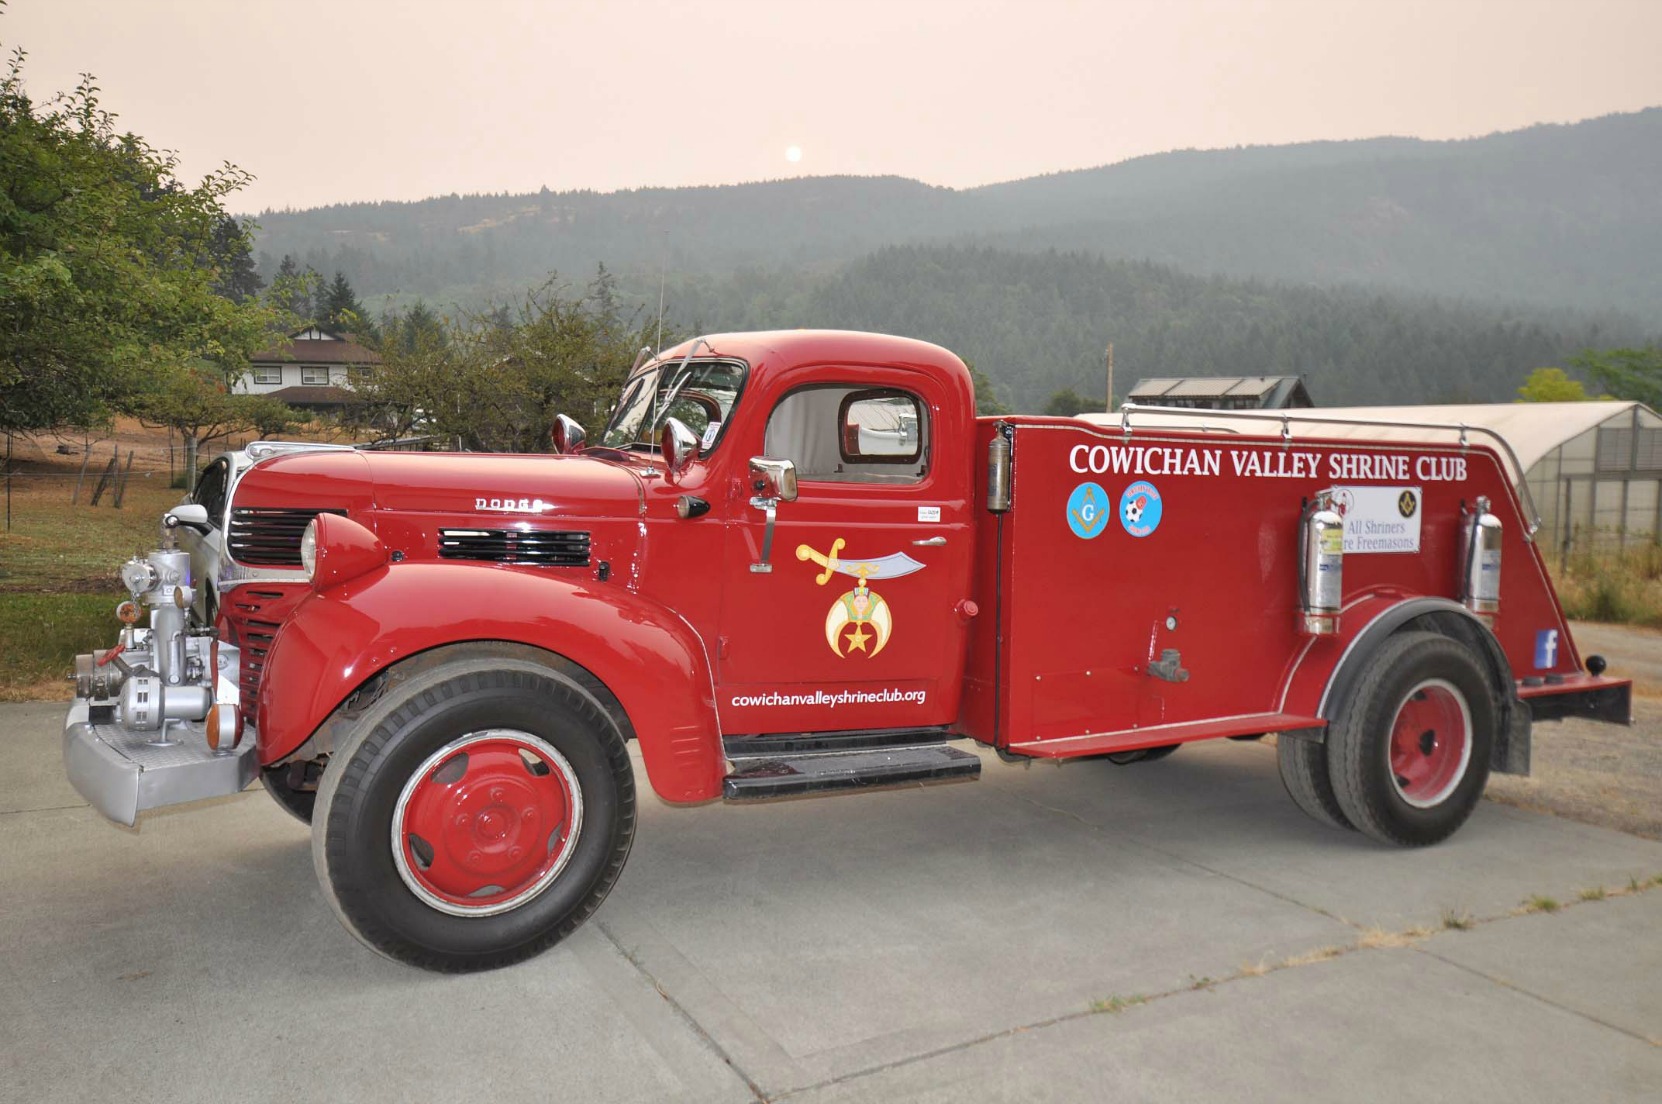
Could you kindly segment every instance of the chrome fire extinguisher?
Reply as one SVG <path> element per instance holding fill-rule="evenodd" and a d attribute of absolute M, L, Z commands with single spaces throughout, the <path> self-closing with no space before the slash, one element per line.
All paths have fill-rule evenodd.
<path fill-rule="evenodd" d="M 1461 576 L 1461 602 L 1486 624 L 1492 625 L 1500 605 L 1500 587 L 1503 525 L 1490 511 L 1490 499 L 1480 496 L 1476 501 L 1474 509 L 1467 512 L 1465 519 L 1466 528 Z"/>
<path fill-rule="evenodd" d="M 1343 518 L 1335 511 L 1330 493 L 1322 491 L 1305 509 L 1301 523 L 1300 555 L 1301 631 L 1311 635 L 1327 635 L 1338 632 L 1342 599 L 1344 526 Z"/>

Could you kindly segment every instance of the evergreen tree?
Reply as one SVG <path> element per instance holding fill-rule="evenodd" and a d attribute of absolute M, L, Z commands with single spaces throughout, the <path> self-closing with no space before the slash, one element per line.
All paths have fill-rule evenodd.
<path fill-rule="evenodd" d="M 257 296 L 264 286 L 252 258 L 250 239 L 251 222 L 239 220 L 228 214 L 222 217 L 215 226 L 208 251 L 210 262 L 214 267 L 213 291 L 235 302 L 247 301 Z"/>
<path fill-rule="evenodd" d="M 315 311 L 317 324 L 326 331 L 335 334 L 357 329 L 368 316 L 343 272 L 337 270 L 331 283 L 320 291 Z"/>
<path fill-rule="evenodd" d="M 321 288 L 321 280 L 316 271 L 308 267 L 303 270 L 292 255 L 285 254 L 271 283 L 267 296 L 269 304 L 284 315 L 283 324 L 285 328 L 300 328 L 317 323 L 317 306 Z"/>

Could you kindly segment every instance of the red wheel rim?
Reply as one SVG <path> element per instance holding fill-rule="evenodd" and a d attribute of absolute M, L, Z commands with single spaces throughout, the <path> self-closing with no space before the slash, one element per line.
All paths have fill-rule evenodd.
<path fill-rule="evenodd" d="M 394 811 L 391 843 L 398 872 L 413 893 L 433 908 L 457 916 L 491 915 L 514 909 L 538 895 L 555 880 L 568 861 L 582 826 L 582 796 L 575 772 L 563 755 L 542 739 L 523 731 L 495 729 L 469 734 L 448 743 L 426 759 L 405 784 Z"/>
<path fill-rule="evenodd" d="M 1422 808 L 1435 806 L 1450 796 L 1465 776 L 1471 753 L 1471 714 L 1462 691 L 1447 680 L 1431 679 L 1416 685 L 1398 706 L 1390 737 L 1389 757 L 1392 782 L 1399 796 L 1411 806 Z"/>

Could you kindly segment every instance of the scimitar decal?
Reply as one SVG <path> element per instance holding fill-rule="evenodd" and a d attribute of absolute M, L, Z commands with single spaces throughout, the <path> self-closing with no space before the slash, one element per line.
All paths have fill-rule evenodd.
<path fill-rule="evenodd" d="M 893 619 L 888 603 L 868 586 L 868 581 L 899 578 L 923 569 L 926 565 L 901 552 L 869 559 L 839 559 L 846 542 L 840 537 L 834 541 L 828 554 L 822 554 L 805 544 L 797 546 L 796 555 L 800 561 L 818 563 L 823 569 L 815 579 L 818 585 L 825 585 L 835 573 L 856 578 L 856 587 L 842 595 L 832 604 L 825 621 L 825 634 L 828 645 L 839 657 L 847 657 L 857 651 L 872 659 L 886 646 L 893 631 Z"/>

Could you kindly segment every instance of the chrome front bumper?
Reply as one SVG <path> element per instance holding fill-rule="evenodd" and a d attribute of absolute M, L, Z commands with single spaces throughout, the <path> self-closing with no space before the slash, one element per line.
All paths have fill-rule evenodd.
<path fill-rule="evenodd" d="M 254 734 L 248 731 L 237 749 L 223 753 L 209 750 L 201 722 L 192 722 L 175 732 L 176 742 L 164 746 L 152 743 L 153 734 L 133 732 L 111 721 L 91 721 L 92 705 L 81 697 L 70 704 L 63 731 L 63 755 L 67 776 L 77 791 L 107 818 L 125 825 L 134 825 L 140 812 L 163 806 L 238 793 L 259 775 Z"/>

